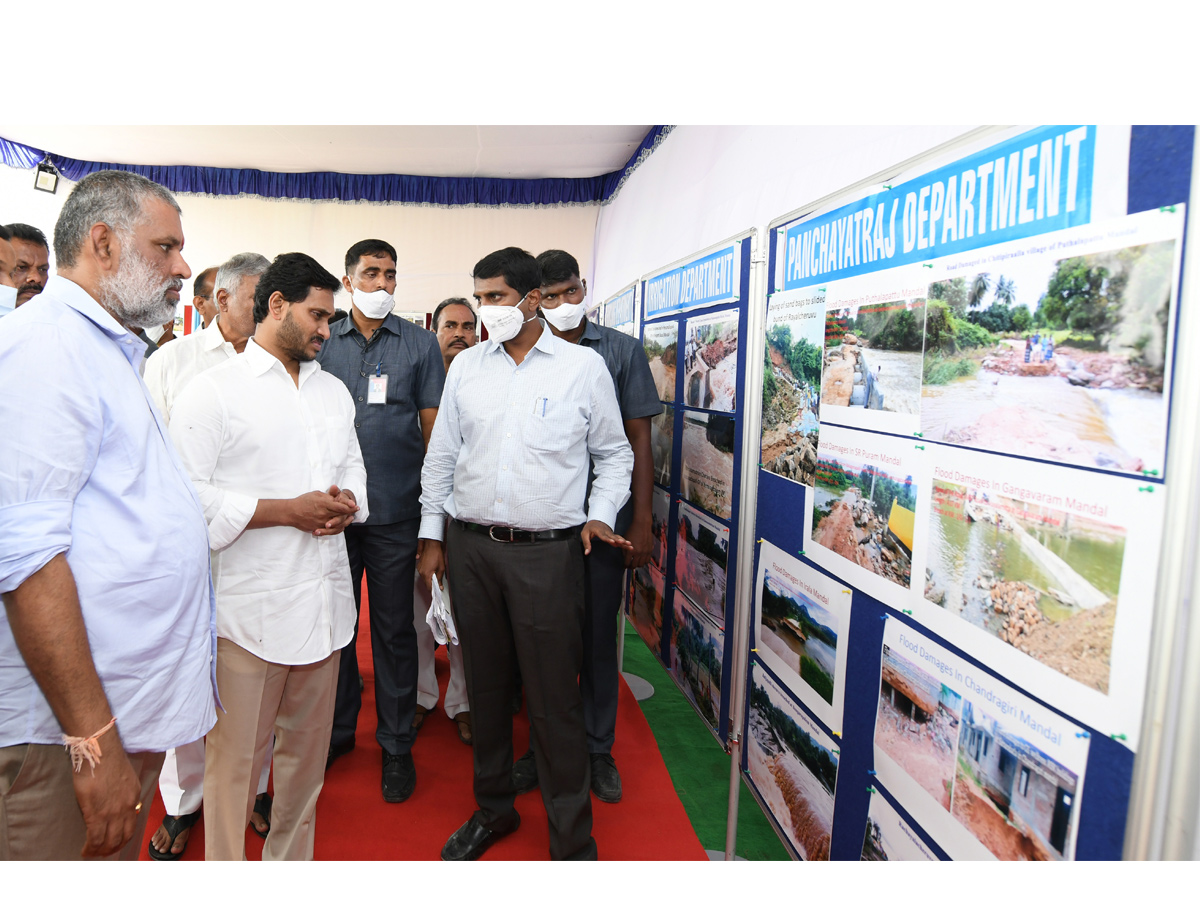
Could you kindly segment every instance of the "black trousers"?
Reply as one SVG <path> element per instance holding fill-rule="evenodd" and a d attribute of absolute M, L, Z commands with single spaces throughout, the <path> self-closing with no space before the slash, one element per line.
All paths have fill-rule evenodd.
<path fill-rule="evenodd" d="M 453 521 L 447 525 L 448 579 L 454 585 L 453 612 L 462 649 L 472 715 L 475 798 L 485 827 L 509 828 L 515 817 L 511 775 L 514 758 L 511 708 L 514 659 L 520 664 L 540 786 L 549 824 L 551 859 L 595 859 L 597 850 L 591 832 L 590 769 L 582 703 L 577 680 L 582 658 L 584 590 L 582 545 L 577 538 L 532 544 L 495 542 L 485 534 L 461 530 Z"/>
<path fill-rule="evenodd" d="M 412 585 L 415 575 L 415 559 L 420 518 L 384 525 L 352 525 L 345 531 L 356 609 L 361 609 L 361 583 L 365 569 L 370 600 L 369 611 L 377 721 L 376 739 L 382 748 L 392 754 L 409 753 L 415 736 L 411 727 L 416 708 L 418 666 L 416 633 L 413 621 Z M 353 641 L 341 655 L 331 745 L 345 744 L 354 737 L 362 699 L 358 684 L 359 670 Z M 355 641 L 360 623 L 356 619 Z"/>
<path fill-rule="evenodd" d="M 580 674 L 580 690 L 582 695 L 589 753 L 610 753 L 614 742 L 618 700 L 617 615 L 623 601 L 625 578 L 624 552 L 601 541 L 593 541 L 590 554 L 585 557 L 585 612 L 583 636 L 583 658 Z M 615 532 L 624 536 L 632 521 L 632 503 L 627 503 L 617 516 Z"/>

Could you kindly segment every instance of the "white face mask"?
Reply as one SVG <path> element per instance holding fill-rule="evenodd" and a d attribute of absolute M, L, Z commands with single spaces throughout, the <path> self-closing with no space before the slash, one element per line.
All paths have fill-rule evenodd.
<path fill-rule="evenodd" d="M 519 306 L 526 300 L 527 295 L 515 306 L 481 305 L 479 309 L 479 316 L 489 335 L 489 339 L 501 343 L 514 339 L 527 321 Z"/>
<path fill-rule="evenodd" d="M 355 288 L 352 297 L 353 305 L 368 319 L 382 319 L 390 313 L 394 306 L 394 297 L 382 289 L 368 293 Z"/>
<path fill-rule="evenodd" d="M 575 305 L 564 300 L 557 307 L 550 309 L 542 307 L 541 311 L 546 320 L 560 332 L 570 331 L 577 327 L 583 319 L 586 313 L 583 301 Z"/>
<path fill-rule="evenodd" d="M 5 285 L 0 285 L 0 318 L 15 309 L 17 297 L 17 288 Z"/>
<path fill-rule="evenodd" d="M 156 343 L 160 340 L 165 332 L 165 325 L 159 325 L 155 326 L 151 326 L 144 329 L 149 338 Z"/>

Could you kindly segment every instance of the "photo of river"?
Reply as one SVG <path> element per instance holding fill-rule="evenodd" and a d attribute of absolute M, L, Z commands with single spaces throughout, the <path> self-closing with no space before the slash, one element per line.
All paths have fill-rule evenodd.
<path fill-rule="evenodd" d="M 839 622 L 824 605 L 796 590 L 769 572 L 764 572 L 761 594 L 761 627 L 758 633 L 760 642 L 792 671 L 798 674 L 827 703 L 833 704 Z"/>
<path fill-rule="evenodd" d="M 924 594 L 927 599 L 1069 677 L 1102 693 L 1108 693 L 1113 635 L 1126 539 L 1126 529 L 1054 507 L 1041 506 L 947 481 L 934 480 L 930 527 L 930 542 Z"/>

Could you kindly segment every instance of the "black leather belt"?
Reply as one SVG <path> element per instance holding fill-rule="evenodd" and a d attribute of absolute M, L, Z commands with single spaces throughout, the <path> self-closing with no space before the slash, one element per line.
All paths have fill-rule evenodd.
<path fill-rule="evenodd" d="M 486 534 L 494 541 L 505 543 L 519 542 L 534 543 L 542 541 L 552 541 L 563 540 L 577 536 L 580 532 L 580 526 L 574 526 L 564 529 L 554 529 L 539 531 L 528 531 L 516 529 L 507 526 L 479 524 L 456 519 L 452 522 L 462 529 Z"/>

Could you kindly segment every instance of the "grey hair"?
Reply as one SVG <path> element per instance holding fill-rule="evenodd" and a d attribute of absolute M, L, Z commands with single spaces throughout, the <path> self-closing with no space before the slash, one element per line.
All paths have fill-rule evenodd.
<path fill-rule="evenodd" d="M 145 218 L 144 202 L 149 198 L 156 198 L 170 205 L 179 214 L 181 210 L 171 191 L 136 173 L 119 170 L 102 170 L 86 176 L 77 183 L 62 208 L 54 230 L 54 249 L 57 265 L 61 268 L 69 268 L 76 265 L 79 250 L 87 239 L 91 228 L 97 223 L 104 223 L 114 230 L 128 234 Z"/>
<path fill-rule="evenodd" d="M 221 265 L 218 269 L 214 283 L 213 294 L 214 301 L 219 290 L 224 290 L 230 295 L 235 295 L 243 277 L 261 276 L 270 266 L 270 261 L 263 255 L 251 252 L 243 252 L 235 255 Z"/>

